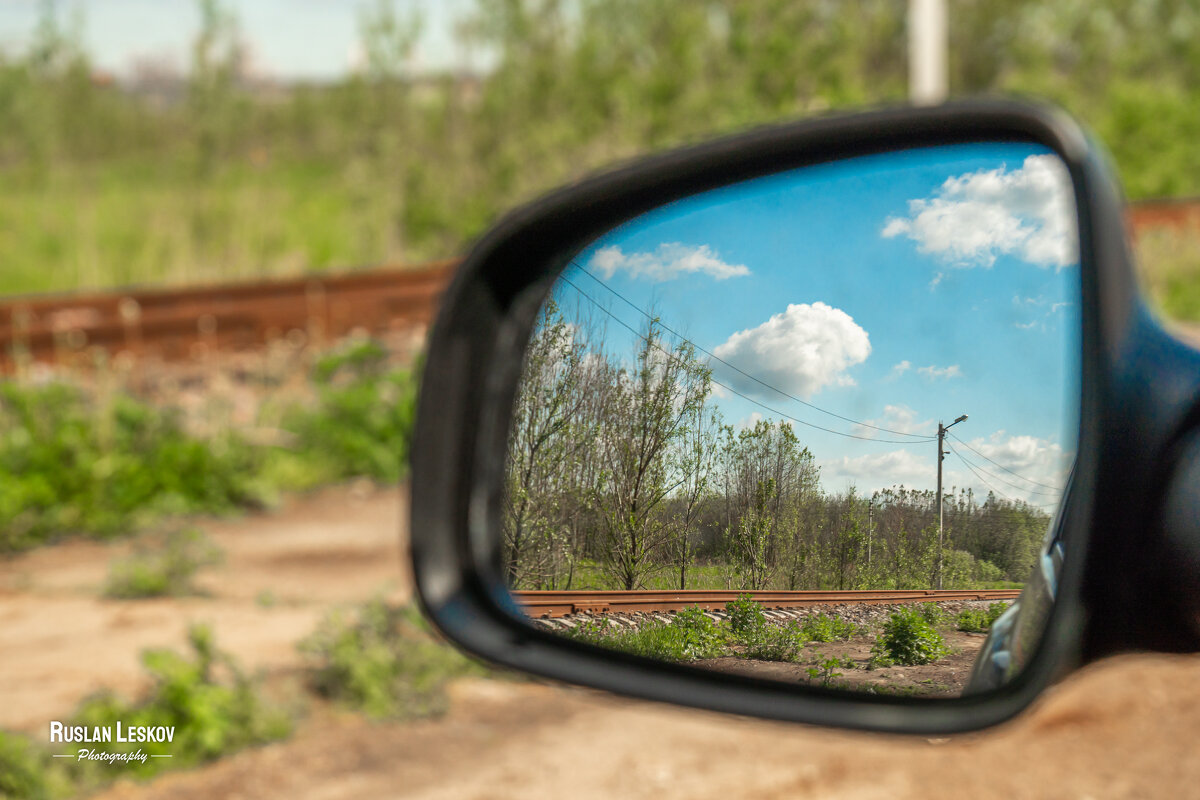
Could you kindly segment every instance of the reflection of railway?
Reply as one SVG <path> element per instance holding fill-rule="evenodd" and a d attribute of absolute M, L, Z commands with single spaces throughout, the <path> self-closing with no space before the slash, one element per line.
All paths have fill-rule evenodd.
<path fill-rule="evenodd" d="M 555 617 L 584 613 L 670 612 L 693 606 L 709 610 L 723 610 L 726 604 L 747 592 L 743 590 L 646 590 L 642 591 L 517 591 L 512 594 L 524 612 L 532 617 Z M 750 592 L 763 608 L 768 610 L 805 608 L 814 606 L 860 604 L 896 604 L 920 602 L 1014 600 L 1021 594 L 1015 590 L 857 590 L 829 591 L 815 590 Z"/>

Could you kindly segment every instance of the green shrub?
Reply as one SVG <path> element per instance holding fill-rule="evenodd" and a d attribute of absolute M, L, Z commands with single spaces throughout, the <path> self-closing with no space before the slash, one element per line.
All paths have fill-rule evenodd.
<path fill-rule="evenodd" d="M 924 602 L 913 605 L 916 611 L 924 620 L 932 626 L 936 626 L 946 622 L 948 615 L 935 602 Z"/>
<path fill-rule="evenodd" d="M 289 456 L 308 468 L 306 482 L 317 483 L 362 476 L 389 483 L 399 482 L 407 468 L 409 443 L 416 410 L 417 384 L 414 371 L 388 367 L 386 350 L 372 339 L 349 346 L 319 361 L 312 373 L 318 396 L 314 405 L 294 407 L 285 414 L 283 427 L 295 436 L 296 443 Z"/>
<path fill-rule="evenodd" d="M 735 654 L 741 658 L 771 661 L 781 661 L 792 662 L 798 660 L 800 653 L 809 640 L 801 625 L 797 621 L 784 624 L 773 624 L 767 623 L 747 631 L 736 638 L 741 647 Z"/>
<path fill-rule="evenodd" d="M 11 798 L 15 800 L 49 800 L 71 794 L 70 764 L 64 764 L 54 759 L 49 750 L 34 743 L 26 737 L 0 730 L 0 798 Z"/>
<path fill-rule="evenodd" d="M 440 714 L 447 706 L 444 684 L 451 678 L 472 674 L 486 674 L 484 668 L 435 638 L 419 611 L 411 606 L 394 607 L 375 600 L 351 614 L 335 612 L 325 618 L 314 633 L 301 642 L 299 650 L 311 659 L 311 680 L 315 689 L 323 695 L 362 710 L 374 717 L 414 718 Z"/>
<path fill-rule="evenodd" d="M 678 611 L 670 622 L 650 621 L 633 628 L 621 628 L 606 620 L 588 621 L 572 629 L 565 635 L 576 640 L 656 660 L 681 661 L 720 657 L 727 654 L 730 632 L 727 625 L 718 625 L 698 607 L 694 606 Z"/>
<path fill-rule="evenodd" d="M 879 665 L 893 663 L 912 665 L 931 663 L 950 653 L 943 639 L 917 610 L 905 607 L 891 613 L 872 649 L 873 663 Z"/>
<path fill-rule="evenodd" d="M 962 631 L 984 633 L 988 632 L 993 624 L 1008 609 L 1008 604 L 1003 602 L 996 602 L 989 605 L 986 609 L 980 608 L 970 608 L 962 610 L 958 615 L 956 620 L 957 628 Z"/>
<path fill-rule="evenodd" d="M 258 460 L 250 447 L 233 436 L 202 439 L 186 433 L 178 410 L 158 409 L 121 393 L 103 399 L 61 382 L 29 387 L 3 381 L 0 385 L 0 514 L 0 552 L 25 549 L 58 535 L 77 533 L 98 537 L 127 533 L 149 518 L 166 514 L 214 513 L 259 504 L 260 498 L 251 481 Z"/>
<path fill-rule="evenodd" d="M 104 750 L 116 753 L 141 750 L 148 755 L 172 755 L 170 759 L 149 757 L 143 762 L 129 761 L 127 769 L 135 775 L 148 776 L 168 767 L 179 768 L 214 759 L 247 746 L 285 738 L 291 731 L 291 721 L 286 713 L 265 706 L 253 682 L 243 674 L 234 661 L 216 650 L 210 630 L 206 626 L 194 625 L 189 630 L 190 658 L 169 650 L 150 650 L 143 654 L 143 664 L 153 677 L 153 688 L 143 701 L 131 705 L 107 691 L 84 701 L 70 724 L 107 727 L 120 721 L 123 726 L 166 726 L 175 728 L 172 742 L 105 743 Z"/>
<path fill-rule="evenodd" d="M 809 640 L 816 642 L 846 641 L 856 635 L 866 633 L 866 628 L 847 621 L 835 616 L 821 612 L 804 618 L 802 629 Z"/>
<path fill-rule="evenodd" d="M 810 684 L 814 681 L 819 679 L 823 687 L 827 688 L 831 686 L 836 679 L 842 677 L 843 673 L 834 671 L 839 668 L 853 669 L 855 665 L 853 661 L 848 658 L 828 657 L 820 653 L 814 653 L 815 660 L 814 665 L 806 670 L 807 679 Z"/>
<path fill-rule="evenodd" d="M 222 556 L 221 550 L 196 528 L 169 532 L 155 547 L 141 547 L 128 557 L 114 561 L 110 567 L 106 595 L 118 598 L 137 598 L 186 595 L 193 592 L 192 578 L 199 568 L 220 563 Z"/>
<path fill-rule="evenodd" d="M 733 633 L 739 635 L 761 628 L 766 625 L 767 620 L 759 603 L 753 599 L 753 595 L 747 593 L 739 595 L 737 599 L 726 604 L 726 611 L 729 616 L 728 622 Z"/>

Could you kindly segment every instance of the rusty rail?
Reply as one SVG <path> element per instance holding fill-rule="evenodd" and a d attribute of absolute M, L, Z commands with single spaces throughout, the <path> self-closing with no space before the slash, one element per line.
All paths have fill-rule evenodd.
<path fill-rule="evenodd" d="M 745 590 L 647 590 L 643 591 L 518 591 L 513 593 L 518 603 L 532 617 L 556 617 L 580 613 L 595 613 L 670 612 L 693 606 L 709 610 L 724 610 L 726 604 L 744 594 Z M 962 600 L 1012 600 L 1019 596 L 1020 590 L 801 590 L 797 591 L 759 591 L 750 593 L 765 609 L 787 609 L 826 605 L 859 604 L 892 604 Z"/>
<path fill-rule="evenodd" d="M 100 350 L 112 355 L 123 351 L 139 357 L 150 355 L 173 361 L 188 358 L 196 344 L 219 350 L 249 349 L 298 332 L 308 341 L 319 343 L 324 339 L 342 336 L 357 328 L 377 332 L 427 325 L 457 261 L 447 260 L 414 268 L 392 267 L 344 273 L 204 286 L 17 297 L 0 304 L 0 370 L 10 370 L 18 360 L 75 363 Z"/>

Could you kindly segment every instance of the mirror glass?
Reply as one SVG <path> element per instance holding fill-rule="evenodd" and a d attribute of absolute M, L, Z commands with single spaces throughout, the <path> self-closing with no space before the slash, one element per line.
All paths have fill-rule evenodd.
<path fill-rule="evenodd" d="M 687 197 L 631 220 L 579 251 L 553 287 L 532 334 L 511 425 L 502 545 L 505 575 L 532 624 L 589 643 L 717 671 L 827 688 L 924 697 L 962 694 L 990 626 L 1030 581 L 1075 456 L 1079 390 L 1079 274 L 1075 203 L 1066 168 L 1053 151 L 1029 143 L 983 142 L 893 152 L 806 167 Z M 989 651 L 1007 652 L 1007 641 L 988 642 Z"/>

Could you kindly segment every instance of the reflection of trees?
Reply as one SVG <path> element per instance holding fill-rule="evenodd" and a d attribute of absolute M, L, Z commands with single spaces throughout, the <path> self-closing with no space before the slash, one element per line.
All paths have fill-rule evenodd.
<path fill-rule="evenodd" d="M 655 321 L 643 328 L 632 363 L 605 352 L 603 333 L 590 324 L 567 321 L 557 303 L 547 303 L 527 352 L 510 435 L 503 551 L 508 581 L 522 588 L 590 588 L 696 587 L 698 567 L 708 567 L 704 585 L 722 583 L 731 588 L 923 588 L 933 585 L 937 560 L 935 493 L 896 487 L 865 497 L 855 491 L 823 493 L 815 460 L 788 423 L 764 420 L 739 431 L 724 423 L 711 401 L 711 373 L 690 344 L 670 345 Z M 968 490 L 944 496 L 946 534 L 945 583 L 950 587 L 1026 578 L 1048 520 L 1039 509 L 990 496 L 980 504 Z"/>

